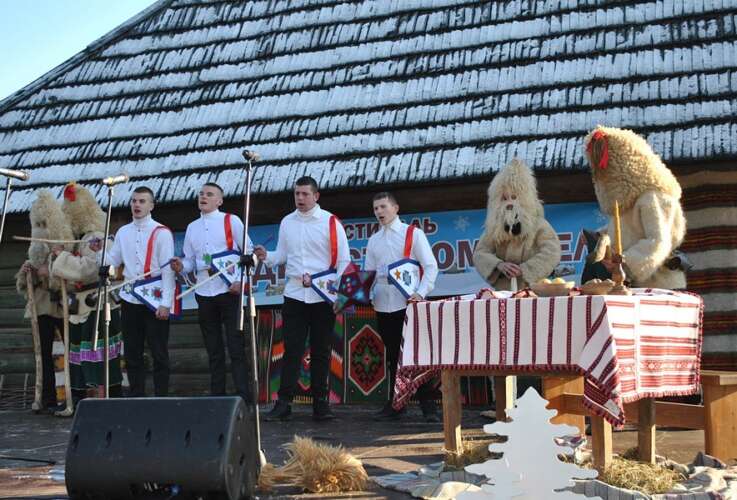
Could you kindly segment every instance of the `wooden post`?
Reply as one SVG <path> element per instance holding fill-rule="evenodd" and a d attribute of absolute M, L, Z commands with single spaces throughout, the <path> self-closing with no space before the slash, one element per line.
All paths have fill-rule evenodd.
<path fill-rule="evenodd" d="M 64 366 L 65 388 L 65 409 L 55 412 L 55 416 L 68 417 L 74 415 L 74 405 L 72 397 L 71 386 L 69 358 L 70 346 L 69 317 L 69 304 L 66 286 L 67 286 L 65 279 L 60 279 L 60 285 L 62 297 L 63 321 L 64 353 Z"/>
<path fill-rule="evenodd" d="M 35 291 L 33 281 L 32 273 L 29 271 L 25 273 L 26 277 L 27 297 L 28 305 L 30 312 L 32 338 L 35 364 L 35 375 L 34 398 L 32 405 L 32 410 L 37 413 L 43 409 L 42 393 L 43 391 L 43 376 L 42 357 L 40 339 L 40 332 L 37 309 L 35 302 Z"/>
<path fill-rule="evenodd" d="M 655 400 L 651 398 L 646 398 L 638 401 L 638 449 L 640 461 L 653 464 L 655 463 L 655 446 L 656 424 L 656 411 Z"/>
<path fill-rule="evenodd" d="M 612 433 L 611 424 L 601 417 L 593 415 L 591 416 L 592 448 L 592 456 L 594 465 L 597 470 L 601 472 L 612 464 Z"/>
<path fill-rule="evenodd" d="M 460 385 L 460 376 L 452 371 L 448 370 L 442 370 L 441 375 L 441 383 L 443 414 L 444 438 L 445 449 L 452 453 L 462 453 L 463 450 L 461 428 L 461 421 L 462 411 Z"/>
<path fill-rule="evenodd" d="M 493 379 L 495 396 L 496 414 L 497 421 L 508 421 L 507 410 L 514 407 L 514 400 L 515 396 L 514 391 L 514 376 L 494 376 Z"/>
<path fill-rule="evenodd" d="M 727 462 L 737 456 L 737 372 L 721 372 L 703 371 L 702 376 L 702 382 L 704 402 L 705 424 L 705 453 Z"/>
<path fill-rule="evenodd" d="M 583 395 L 584 385 L 584 379 L 580 376 L 572 375 L 570 376 L 546 376 L 542 377 L 542 396 L 549 401 L 548 408 L 557 410 L 559 414 L 551 419 L 551 423 L 558 424 L 565 424 L 578 427 L 579 431 L 584 436 L 586 432 L 585 425 L 585 416 L 567 413 L 564 404 L 564 400 L 561 396 L 565 394 Z"/>

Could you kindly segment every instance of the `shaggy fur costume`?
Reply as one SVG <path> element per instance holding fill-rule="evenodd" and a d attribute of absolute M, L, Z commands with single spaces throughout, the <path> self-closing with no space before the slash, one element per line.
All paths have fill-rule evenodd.
<path fill-rule="evenodd" d="M 35 238 L 47 239 L 72 240 L 73 236 L 60 204 L 48 190 L 40 190 L 30 210 L 31 236 Z M 57 279 L 41 278 L 34 273 L 34 295 L 37 311 L 40 316 L 46 314 L 56 317 L 62 316 L 59 306 L 50 300 L 49 290 L 59 290 L 59 283 Z M 28 261 L 36 270 L 43 265 L 50 263 L 50 244 L 34 241 L 30 243 L 28 254 Z M 18 293 L 27 298 L 27 284 L 25 274 L 20 269 L 16 276 L 16 286 Z M 25 314 L 26 318 L 31 317 L 27 306 Z"/>
<path fill-rule="evenodd" d="M 86 189 L 71 182 L 64 188 L 64 200 L 62 209 L 67 218 L 75 239 L 83 240 L 72 249 L 61 252 L 53 262 L 51 275 L 82 285 L 98 282 L 98 265 L 96 255 L 89 247 L 89 242 L 95 238 L 102 239 L 104 235 L 105 214 L 100 208 L 94 196 Z M 70 320 L 73 324 L 83 322 L 86 318 L 86 313 L 77 317 L 72 316 Z M 80 293 L 80 300 L 84 297 Z"/>
<path fill-rule="evenodd" d="M 515 159 L 493 178 L 488 189 L 487 214 L 484 231 L 473 255 L 475 268 L 491 285 L 500 290 L 509 289 L 512 282 L 496 268 L 500 263 L 509 262 L 521 265 L 522 275 L 518 280 L 518 287 L 522 288 L 548 276 L 560 262 L 561 252 L 560 242 L 555 231 L 545 219 L 542 204 L 538 197 L 535 177 L 529 167 L 520 161 Z"/>
<path fill-rule="evenodd" d="M 586 136 L 584 148 L 592 169 L 593 184 L 601 211 L 611 218 L 599 245 L 600 250 L 613 239 L 614 231 L 613 217 L 615 200 L 619 203 L 621 226 L 621 237 L 627 278 L 633 286 L 673 289 L 687 287 L 684 271 L 666 268 L 664 264 L 671 254 L 682 243 L 686 229 L 686 223 L 680 203 L 681 188 L 671 171 L 667 168 L 645 140 L 632 131 L 599 126 Z"/>

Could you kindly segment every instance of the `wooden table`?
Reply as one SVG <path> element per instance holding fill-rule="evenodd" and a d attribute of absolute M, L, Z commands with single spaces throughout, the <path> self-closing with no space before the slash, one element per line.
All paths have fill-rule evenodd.
<path fill-rule="evenodd" d="M 402 406 L 421 383 L 440 371 L 443 384 L 443 409 L 446 450 L 461 451 L 460 424 L 461 397 L 459 377 L 465 375 L 495 376 L 498 418 L 505 418 L 505 409 L 511 404 L 509 376 L 527 374 L 543 376 L 543 395 L 559 413 L 553 422 L 574 425 L 584 432 L 584 414 L 591 417 L 592 445 L 597 468 L 605 467 L 611 460 L 611 426 L 638 421 L 640 430 L 640 454 L 645 460 L 653 461 L 655 424 L 704 429 L 704 411 L 670 403 L 654 403 L 653 397 L 692 394 L 698 391 L 701 338 L 701 299 L 694 295 L 654 290 L 640 290 L 630 297 L 599 296 L 474 300 L 452 300 L 417 303 L 408 308 L 403 334 L 404 341 L 395 390 L 394 408 Z"/>

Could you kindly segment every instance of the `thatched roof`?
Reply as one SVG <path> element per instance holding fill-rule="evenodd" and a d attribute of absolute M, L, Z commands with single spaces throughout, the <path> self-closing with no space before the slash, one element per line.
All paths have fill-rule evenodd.
<path fill-rule="evenodd" d="M 485 177 L 516 155 L 539 169 L 583 169 L 582 137 L 597 124 L 632 128 L 644 134 L 667 163 L 690 163 L 737 158 L 737 15 L 737 0 L 647 1 L 579 0 L 515 0 L 488 2 L 453 0 L 294 0 L 238 1 L 161 0 L 32 84 L 0 103 L 0 166 L 30 171 L 31 179 L 12 194 L 12 212 L 28 210 L 36 186 L 59 187 L 72 178 L 87 183 L 126 170 L 135 181 L 117 190 L 116 203 L 125 203 L 133 186 L 144 183 L 156 190 L 159 201 L 174 202 L 189 198 L 203 180 L 217 181 L 232 195 L 241 192 L 243 148 L 258 150 L 264 159 L 255 175 L 255 192 L 287 191 L 298 176 L 311 173 L 327 189 Z"/>

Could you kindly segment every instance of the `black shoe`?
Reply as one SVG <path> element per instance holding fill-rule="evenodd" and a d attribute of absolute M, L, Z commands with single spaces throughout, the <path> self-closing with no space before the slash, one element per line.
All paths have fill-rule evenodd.
<path fill-rule="evenodd" d="M 389 412 L 385 414 L 381 415 L 375 415 L 373 418 L 374 421 L 396 421 L 401 419 L 406 412 L 406 408 L 401 408 L 403 409 L 397 410 L 391 408 Z"/>
<path fill-rule="evenodd" d="M 431 423 L 436 423 L 441 422 L 437 411 L 437 407 L 434 401 L 421 401 L 420 404 L 423 415 L 426 422 Z"/>
<path fill-rule="evenodd" d="M 290 419 L 292 411 L 291 408 L 291 404 L 281 400 L 277 400 L 274 406 L 264 417 L 264 421 L 284 421 Z"/>
<path fill-rule="evenodd" d="M 328 401 L 323 399 L 315 399 L 313 402 L 313 420 L 320 421 L 332 420 L 336 418 L 335 414 L 331 410 Z"/>
<path fill-rule="evenodd" d="M 378 411 L 374 412 L 372 416 L 377 417 L 386 416 L 394 412 L 391 401 L 389 401 L 385 403 L 385 405 Z"/>

